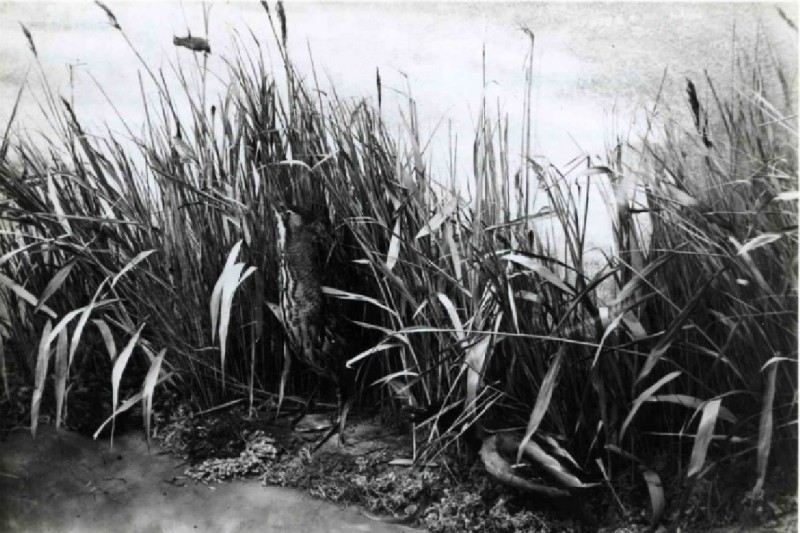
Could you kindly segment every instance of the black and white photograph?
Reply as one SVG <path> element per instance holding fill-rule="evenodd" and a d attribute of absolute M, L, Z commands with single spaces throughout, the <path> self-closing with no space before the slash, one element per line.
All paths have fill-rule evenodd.
<path fill-rule="evenodd" d="M 0 0 L 0 531 L 70 533 L 299 532 L 798 533 L 798 29 L 800 5 L 792 2 L 393 0 Z"/>

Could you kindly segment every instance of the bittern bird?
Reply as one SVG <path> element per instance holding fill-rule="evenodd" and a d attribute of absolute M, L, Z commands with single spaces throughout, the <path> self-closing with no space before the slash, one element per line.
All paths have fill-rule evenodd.
<path fill-rule="evenodd" d="M 339 442 L 344 445 L 344 432 L 347 416 L 353 402 L 354 382 L 354 372 L 347 368 L 342 338 L 338 334 L 337 319 L 325 306 L 322 289 L 322 273 L 323 265 L 322 242 L 324 238 L 318 224 L 310 221 L 308 216 L 301 215 L 298 209 L 281 205 L 275 209 L 278 238 L 277 245 L 279 257 L 279 307 L 290 350 L 302 362 L 318 375 L 333 381 L 337 392 Z"/>

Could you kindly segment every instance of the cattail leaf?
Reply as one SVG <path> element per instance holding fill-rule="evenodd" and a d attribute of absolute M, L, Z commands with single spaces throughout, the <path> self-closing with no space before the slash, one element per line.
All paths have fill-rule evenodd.
<path fill-rule="evenodd" d="M 721 399 L 716 399 L 706 403 L 703 409 L 699 426 L 695 438 L 687 474 L 690 478 L 697 475 L 701 470 L 705 463 L 708 447 L 712 439 L 717 417 L 721 403 Z"/>
<path fill-rule="evenodd" d="M 444 239 L 447 245 L 453 265 L 455 276 L 457 281 L 461 282 L 463 277 L 462 270 L 462 262 L 458 244 L 454 238 L 455 231 L 452 224 L 445 224 L 444 226 L 443 233 Z"/>
<path fill-rule="evenodd" d="M 534 272 L 544 279 L 568 294 L 575 295 L 574 290 L 569 287 L 557 276 L 549 269 L 532 258 L 522 255 L 510 253 L 502 256 L 502 259 L 515 263 L 528 269 Z"/>
<path fill-rule="evenodd" d="M 647 401 L 657 391 L 666 384 L 678 377 L 681 373 L 681 371 L 674 371 L 664 376 L 638 396 L 635 400 L 631 409 L 621 427 L 619 437 L 619 442 L 623 438 L 628 426 L 643 403 Z"/>
<path fill-rule="evenodd" d="M 231 249 L 226 259 L 226 262 L 223 269 L 223 272 L 233 267 L 235 263 L 242 245 L 243 241 L 239 240 Z"/>
<path fill-rule="evenodd" d="M 518 313 L 515 299 L 514 294 L 513 286 L 509 283 L 507 287 L 507 292 L 508 302 L 511 313 L 512 322 L 516 333 L 520 333 L 519 323 L 518 318 Z"/>
<path fill-rule="evenodd" d="M 116 302 L 118 299 L 109 299 L 94 303 L 93 303 L 78 309 L 69 312 L 58 322 L 51 332 L 48 342 L 51 343 L 62 330 L 78 315 L 82 313 L 88 316 L 88 312 L 94 308 L 98 308 L 112 302 Z"/>
<path fill-rule="evenodd" d="M 668 394 L 666 395 L 662 395 L 654 396 L 648 399 L 647 402 L 664 403 L 670 403 L 680 405 L 697 410 L 706 402 L 693 396 L 681 394 Z M 723 406 L 720 406 L 718 416 L 722 420 L 734 424 L 738 423 L 737 417 L 728 409 Z"/>
<path fill-rule="evenodd" d="M 113 336 L 109 327 L 105 321 L 101 319 L 93 319 L 92 321 L 98 328 L 106 346 L 110 361 L 115 361 L 117 354 L 115 342 Z"/>
<path fill-rule="evenodd" d="M 393 329 L 382 326 L 378 324 L 374 324 L 350 319 L 350 322 L 365 329 L 373 330 L 378 331 L 388 336 L 392 336 L 400 339 L 405 341 L 403 342 L 408 342 L 408 338 L 403 335 L 398 333 L 395 333 Z"/>
<path fill-rule="evenodd" d="M 766 385 L 762 399 L 762 405 L 759 422 L 759 434 L 757 448 L 757 463 L 756 467 L 757 479 L 753 490 L 753 494 L 758 495 L 762 493 L 765 480 L 771 444 L 773 427 L 773 408 L 776 385 L 777 370 L 778 364 L 772 364 L 768 369 Z"/>
<path fill-rule="evenodd" d="M 62 330 L 66 328 L 69 323 L 78 315 L 85 312 L 90 306 L 86 306 L 81 308 L 73 310 L 63 316 L 53 329 L 50 334 L 50 338 L 47 340 L 50 344 Z"/>
<path fill-rule="evenodd" d="M 380 378 L 371 383 L 370 386 L 381 385 L 396 383 L 391 381 L 398 378 L 405 377 L 418 377 L 419 373 L 409 370 L 399 370 L 401 371 L 394 372 Z"/>
<path fill-rule="evenodd" d="M 776 241 L 781 238 L 781 233 L 764 233 L 746 242 L 745 244 L 738 248 L 737 255 L 745 255 L 753 250 Z"/>
<path fill-rule="evenodd" d="M 143 413 L 146 436 L 149 448 L 151 438 L 151 424 L 153 396 L 156 383 L 166 351 L 166 349 L 162 349 L 150 364 L 144 382 L 142 390 Z"/>
<path fill-rule="evenodd" d="M 465 411 L 474 409 L 474 404 L 480 385 L 484 366 L 491 338 L 491 335 L 483 335 L 480 339 L 468 349 L 465 358 L 464 366 L 467 374 L 466 379 L 466 388 Z"/>
<path fill-rule="evenodd" d="M 679 204 L 688 207 L 694 207 L 699 205 L 699 201 L 684 191 L 673 185 L 666 183 L 662 183 L 667 193 L 667 198 L 670 199 Z"/>
<path fill-rule="evenodd" d="M 229 327 L 232 304 L 235 291 L 238 286 L 241 273 L 245 265 L 242 263 L 237 263 L 224 273 L 221 295 L 220 308 L 219 331 L 220 353 L 221 369 L 223 388 L 225 387 L 225 368 L 227 337 Z"/>
<path fill-rule="evenodd" d="M 96 440 L 102 431 L 109 422 L 113 423 L 116 417 L 120 414 L 128 410 L 138 402 L 142 400 L 142 391 L 136 393 L 121 403 L 119 407 L 115 409 L 112 413 L 98 428 L 93 435 L 93 439 Z M 175 376 L 175 372 L 171 372 L 164 375 L 156 382 L 156 386 L 157 386 L 165 381 L 170 380 Z"/>
<path fill-rule="evenodd" d="M 672 339 L 668 339 L 664 342 L 658 342 L 654 348 L 649 353 L 644 366 L 637 380 L 637 382 L 645 378 L 652 370 L 661 358 L 669 349 L 672 343 Z M 666 337 L 665 334 L 662 338 Z"/>
<path fill-rule="evenodd" d="M 425 167 L 421 149 L 419 144 L 418 137 L 406 118 L 404 113 L 400 112 L 400 116 L 401 122 L 407 134 L 409 142 L 411 143 L 411 150 L 413 155 L 414 165 L 414 170 L 417 176 L 425 176 Z M 414 179 L 404 180 L 411 183 L 409 185 L 414 183 Z"/>
<path fill-rule="evenodd" d="M 690 300 L 671 323 L 665 333 L 663 333 L 654 347 L 651 351 L 636 381 L 638 382 L 645 378 L 652 370 L 660 359 L 669 348 L 678 335 L 682 326 L 689 318 L 698 304 L 704 300 L 707 291 L 716 277 L 724 270 L 724 268 L 719 270 L 706 281 L 700 289 L 696 291 Z"/>
<path fill-rule="evenodd" d="M 46 378 L 50 354 L 50 344 L 49 340 L 52 329 L 52 323 L 49 319 L 44 328 L 39 344 L 35 372 L 35 379 L 31 405 L 31 433 L 35 439 L 38 423 L 38 418 L 41 400 Z"/>
<path fill-rule="evenodd" d="M 660 520 L 666 507 L 666 501 L 662 482 L 657 473 L 650 469 L 640 465 L 640 469 L 643 477 L 647 485 L 651 503 L 652 513 L 651 524 L 657 524 Z"/>
<path fill-rule="evenodd" d="M 47 179 L 48 197 L 53 205 L 53 209 L 59 222 L 64 229 L 67 235 L 72 235 L 71 227 L 59 199 L 58 193 L 55 187 L 55 183 L 52 174 L 48 173 Z"/>
<path fill-rule="evenodd" d="M 559 497 L 570 496 L 566 490 L 532 482 L 526 478 L 516 474 L 509 462 L 505 460 L 498 450 L 498 442 L 501 436 L 495 435 L 491 435 L 483 441 L 479 454 L 486 470 L 489 474 L 501 482 L 509 486 L 526 491 L 544 495 L 550 497 Z"/>
<path fill-rule="evenodd" d="M 594 484 L 585 484 L 576 476 L 570 472 L 554 457 L 546 452 L 539 444 L 532 440 L 528 440 L 525 444 L 522 450 L 522 455 L 529 460 L 546 476 L 565 488 L 573 489 L 586 488 L 594 486 Z"/>
<path fill-rule="evenodd" d="M 387 270 L 392 270 L 398 261 L 401 244 L 401 220 L 399 216 L 395 223 L 387 254 L 386 263 Z"/>
<path fill-rule="evenodd" d="M 537 430 L 549 407 L 559 372 L 563 355 L 563 348 L 558 351 L 545 376 L 540 386 L 534 406 L 529 419 L 525 434 L 518 447 L 516 462 L 520 463 L 525 447 L 533 435 Z"/>
<path fill-rule="evenodd" d="M 156 248 L 151 250 L 143 251 L 138 254 L 127 264 L 123 268 L 119 273 L 114 276 L 111 283 L 111 287 L 113 288 L 121 277 L 128 272 L 144 259 L 156 251 Z"/>
<path fill-rule="evenodd" d="M 771 358 L 761 367 L 760 372 L 762 372 L 772 365 L 778 362 L 785 362 L 798 363 L 797 359 L 794 359 L 787 357 L 776 356 Z"/>
<path fill-rule="evenodd" d="M 625 284 L 616 297 L 610 304 L 611 307 L 622 305 L 628 299 L 632 297 L 641 286 L 647 283 L 646 278 L 666 263 L 666 262 L 674 257 L 675 253 L 671 251 L 661 255 L 646 266 L 640 271 L 634 271 L 631 279 Z"/>
<path fill-rule="evenodd" d="M 23 287 L 14 282 L 3 274 L 0 274 L 0 283 L 15 293 L 18 297 L 22 299 L 32 306 L 37 307 L 38 305 L 38 299 Z M 46 305 L 42 305 L 38 308 L 53 319 L 57 318 L 58 315 L 50 308 Z"/>
<path fill-rule="evenodd" d="M 735 237 L 729 235 L 728 239 L 736 248 L 739 253 L 738 254 L 749 268 L 751 275 L 759 286 L 764 292 L 766 294 L 771 294 L 773 291 L 766 281 L 758 267 L 750 256 L 748 252 L 742 253 L 741 252 L 745 245 L 741 245 Z M 750 283 L 743 279 L 738 282 L 742 286 Z"/>
<path fill-rule="evenodd" d="M 443 204 L 434 215 L 426 224 L 423 228 L 421 228 L 415 237 L 415 240 L 431 234 L 439 229 L 446 220 L 451 216 L 458 206 L 458 197 L 453 197 L 443 203 Z"/>
<path fill-rule="evenodd" d="M 376 353 L 403 346 L 402 344 L 394 343 L 379 343 L 379 344 L 369 349 L 362 352 L 346 361 L 346 366 L 348 369 L 353 367 L 354 364 L 367 357 Z"/>
<path fill-rule="evenodd" d="M 145 324 L 142 324 L 136 331 L 119 355 L 113 366 L 111 379 L 112 391 L 112 409 L 116 412 L 118 403 L 119 389 L 122 375 L 137 343 Z M 113 446 L 113 430 L 112 428 L 111 443 Z M 112 414 L 112 419 L 115 418 Z M 115 423 L 112 421 L 112 426 Z"/>
<path fill-rule="evenodd" d="M 305 162 L 301 160 L 293 159 L 288 159 L 274 163 L 274 165 L 281 166 L 298 166 L 303 168 L 309 172 L 313 171 L 312 167 Z"/>
<path fill-rule="evenodd" d="M 148 346 L 149 342 L 145 339 L 140 339 L 139 347 L 140 347 L 142 352 L 146 355 L 150 364 L 152 364 L 155 359 L 158 355 Z M 128 331 L 130 330 L 125 330 Z"/>
<path fill-rule="evenodd" d="M 76 263 L 72 261 L 59 270 L 48 283 L 39 299 L 38 303 L 34 309 L 35 314 L 53 294 L 58 290 L 69 275 Z"/>
<path fill-rule="evenodd" d="M 447 295 L 441 293 L 437 293 L 438 298 L 447 312 L 454 329 L 456 337 L 459 341 L 463 341 L 465 338 L 464 330 L 462 322 L 454 305 Z"/>
<path fill-rule="evenodd" d="M 219 316 L 221 299 L 222 289 L 226 274 L 226 270 L 223 270 L 216 282 L 211 295 L 210 302 L 211 330 L 212 338 L 211 336 L 212 343 L 215 341 L 217 332 L 217 325 Z"/>
<path fill-rule="evenodd" d="M 223 285 L 226 278 L 225 277 L 236 261 L 240 249 L 243 241 L 239 240 L 232 248 L 228 255 L 226 262 L 214 287 L 212 293 L 210 300 L 210 312 L 212 324 L 211 330 L 212 336 L 212 343 L 216 339 L 217 325 L 221 304 L 221 298 Z"/>
<path fill-rule="evenodd" d="M 26 245 L 19 245 L 20 241 L 18 239 L 18 246 L 6 253 L 0 256 L 0 267 L 14 256 L 22 254 L 31 248 L 40 247 L 48 247 L 53 241 L 57 241 L 59 239 L 47 239 L 42 241 L 38 240 L 35 241 Z M 21 235 L 17 233 L 17 238 L 21 240 Z"/>
<path fill-rule="evenodd" d="M 69 362 L 70 368 L 84 329 L 87 323 L 92 310 L 110 302 L 117 301 L 114 299 L 112 300 L 105 300 L 98 302 L 93 302 L 83 308 L 82 312 L 74 331 L 70 345 L 69 356 Z M 60 328 L 64 320 L 59 325 Z"/>
<path fill-rule="evenodd" d="M 540 438 L 551 447 L 550 453 L 566 461 L 572 467 L 578 471 L 583 471 L 576 461 L 568 451 L 561 446 L 552 436 L 543 433 Z"/>
<path fill-rule="evenodd" d="M 322 291 L 325 295 L 344 300 L 357 301 L 374 305 L 388 312 L 395 317 L 399 318 L 397 311 L 385 305 L 373 298 L 359 294 L 345 291 L 327 286 L 323 286 Z"/>
<path fill-rule="evenodd" d="M 332 151 L 334 152 L 329 153 L 323 157 L 316 163 L 313 166 L 310 170 L 312 172 L 316 171 L 319 168 L 324 164 L 330 160 L 336 157 L 338 153 L 337 151 Z"/>
<path fill-rule="evenodd" d="M 283 360 L 284 360 L 279 387 L 278 403 L 277 403 L 275 419 L 278 419 L 283 401 L 285 397 L 285 387 L 289 376 L 291 365 L 291 358 L 288 345 L 284 342 L 283 349 Z"/>
<path fill-rule="evenodd" d="M 605 330 L 597 347 L 593 360 L 592 365 L 593 369 L 596 365 L 603 348 L 605 342 L 608 336 L 617 328 L 624 317 L 624 315 L 620 314 L 612 321 L 608 325 Z"/>
<path fill-rule="evenodd" d="M 412 315 L 412 320 L 415 320 L 420 314 L 428 305 L 430 300 L 426 299 L 421 302 Z"/>
<path fill-rule="evenodd" d="M 55 426 L 58 430 L 61 424 L 66 387 L 66 382 L 68 374 L 68 361 L 67 357 L 68 349 L 68 334 L 66 329 L 62 329 L 59 334 L 56 348 L 55 371 L 55 387 L 56 409 L 56 417 Z"/>
<path fill-rule="evenodd" d="M 237 287 L 241 285 L 245 280 L 257 270 L 255 266 L 249 266 L 241 275 L 241 276 L 238 281 L 237 286 Z"/>
<path fill-rule="evenodd" d="M 633 340 L 637 341 L 647 337 L 647 333 L 639 320 L 632 312 L 629 311 L 624 313 L 622 320 L 629 332 Z"/>

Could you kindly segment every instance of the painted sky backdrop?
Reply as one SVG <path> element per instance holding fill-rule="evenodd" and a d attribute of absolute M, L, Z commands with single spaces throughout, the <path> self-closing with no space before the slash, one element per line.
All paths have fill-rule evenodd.
<path fill-rule="evenodd" d="M 533 99 L 534 150 L 560 166 L 582 152 L 601 153 L 611 133 L 624 133 L 631 115 L 654 98 L 666 68 L 665 97 L 681 103 L 687 77 L 702 83 L 705 71 L 722 87 L 729 82 L 734 48 L 752 53 L 771 53 L 790 68 L 796 88 L 797 35 L 777 12 L 778 4 L 790 19 L 797 22 L 797 4 L 655 3 L 577 3 L 287 2 L 289 49 L 300 67 L 310 72 L 309 49 L 319 74 L 330 79 L 341 98 L 376 98 L 375 71 L 379 67 L 384 85 L 384 109 L 397 109 L 400 100 L 392 100 L 391 87 L 404 91 L 409 85 L 418 105 L 422 132 L 432 132 L 440 123 L 440 134 L 429 148 L 434 160 L 447 161 L 447 121 L 459 138 L 459 171 L 468 173 L 473 129 L 483 94 L 482 50 L 486 48 L 486 96 L 508 114 L 510 131 L 519 131 L 524 90 L 524 68 L 529 39 L 520 28 L 526 27 L 535 34 Z M 5 2 L 0 2 L 0 122 L 4 127 L 16 94 L 33 59 L 18 23 L 24 23 L 32 32 L 47 79 L 64 96 L 74 99 L 76 111 L 84 124 L 101 132 L 100 125 L 107 121 L 115 131 L 121 127 L 94 80 L 101 85 L 125 120 L 135 125 L 144 119 L 136 74 L 142 68 L 123 39 L 109 24 L 104 13 L 93 2 Z M 172 45 L 173 35 L 204 35 L 203 3 L 195 2 L 109 2 L 109 6 L 137 49 L 152 68 L 193 60 L 190 53 Z M 224 72 L 222 57 L 230 53 L 233 32 L 246 35 L 249 29 L 259 36 L 277 65 L 277 53 L 270 40 L 267 19 L 259 2 L 210 2 L 208 35 L 213 52 L 208 65 L 213 72 Z M 41 121 L 35 102 L 40 83 L 34 69 L 27 74 L 28 83 L 18 122 L 30 127 Z"/>

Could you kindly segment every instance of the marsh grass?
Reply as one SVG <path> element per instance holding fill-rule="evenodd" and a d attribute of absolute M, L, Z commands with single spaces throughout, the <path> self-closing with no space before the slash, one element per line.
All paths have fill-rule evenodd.
<path fill-rule="evenodd" d="M 797 202 L 796 104 L 785 69 L 765 56 L 737 61 L 738 77 L 729 100 L 707 79 L 708 101 L 689 96 L 690 120 L 674 109 L 686 102 L 660 103 L 649 111 L 646 134 L 637 139 L 618 139 L 603 161 L 584 156 L 563 170 L 529 154 L 530 112 L 526 99 L 521 163 L 509 143 L 506 120 L 493 117 L 485 102 L 476 125 L 471 176 L 430 176 L 423 142 L 412 98 L 400 115 L 404 136 L 391 135 L 374 100 L 342 101 L 297 74 L 287 51 L 284 11 L 265 6 L 273 34 L 266 44 L 258 35 L 236 36 L 235 54 L 226 59 L 228 86 L 214 101 L 208 97 L 206 56 L 185 51 L 187 61 L 173 66 L 177 87 L 145 64 L 139 81 L 145 124 L 143 134 L 88 134 L 69 102 L 48 89 L 42 105 L 53 132 L 42 140 L 6 128 L 0 153 L 1 280 L 7 318 L 3 326 L 14 368 L 23 369 L 40 394 L 49 378 L 48 363 L 55 340 L 55 379 L 59 401 L 95 357 L 112 361 L 113 408 L 119 407 L 120 380 L 147 385 L 122 407 L 169 386 L 201 410 L 246 396 L 252 409 L 260 399 L 277 397 L 285 362 L 281 325 L 269 310 L 279 291 L 272 210 L 277 201 L 294 204 L 313 214 L 329 245 L 326 283 L 331 306 L 350 319 L 347 359 L 358 372 L 362 397 L 378 403 L 385 414 L 427 409 L 430 416 L 417 421 L 417 460 L 422 465 L 456 445 L 467 428 L 516 431 L 567 448 L 592 478 L 618 482 L 617 469 L 640 465 L 658 520 L 665 503 L 660 477 L 682 475 L 689 486 L 723 461 L 756 456 L 755 492 L 762 490 L 773 442 L 796 442 Z M 600 265 L 587 246 L 588 205 L 602 190 L 612 217 L 613 245 Z M 294 366 L 285 387 L 288 395 L 307 396 L 317 384 Z M 274 72 L 245 40 L 275 48 L 283 64 Z M 654 461 L 666 451 L 676 452 L 666 467 L 655 468 Z M 125 29 L 104 6 L 120 39 Z M 25 30 L 37 63 L 33 36 Z M 466 182 L 471 199 L 456 184 Z"/>

